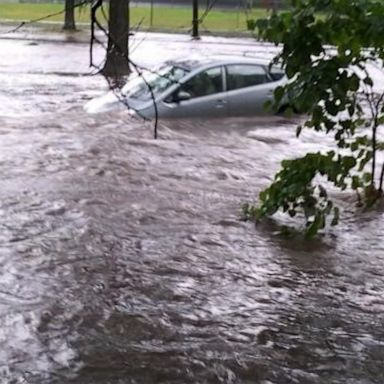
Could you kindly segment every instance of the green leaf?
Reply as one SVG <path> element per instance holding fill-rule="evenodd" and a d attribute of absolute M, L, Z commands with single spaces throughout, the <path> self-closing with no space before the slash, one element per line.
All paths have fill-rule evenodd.
<path fill-rule="evenodd" d="M 369 183 L 372 181 L 372 174 L 367 172 L 363 174 L 363 179 L 364 183 L 368 184 Z"/>
<path fill-rule="evenodd" d="M 350 146 L 352 152 L 353 150 L 353 152 L 359 149 L 359 143 L 355 141 L 356 142 L 353 142 Z"/>
<path fill-rule="evenodd" d="M 371 151 L 367 151 L 366 154 L 366 156 L 360 160 L 358 168 L 358 171 L 361 172 L 372 158 L 372 153 Z"/>
<path fill-rule="evenodd" d="M 321 185 L 317 186 L 319 187 L 319 192 L 320 190 L 319 195 L 320 197 L 327 198 L 327 192 L 325 188 Z"/>
<path fill-rule="evenodd" d="M 356 92 L 359 88 L 360 85 L 360 81 L 359 77 L 355 74 L 353 74 L 350 78 L 350 90 L 354 92 Z"/>
<path fill-rule="evenodd" d="M 255 30 L 257 25 L 256 20 L 252 19 L 248 19 L 247 21 L 246 19 L 247 30 L 252 31 L 254 31 Z M 260 24 L 262 24 L 264 20 L 259 20 Z"/>
<path fill-rule="evenodd" d="M 356 164 L 356 161 L 354 157 L 350 156 L 346 156 L 342 158 L 342 163 L 345 168 L 349 170 L 349 169 L 353 168 Z"/>
<path fill-rule="evenodd" d="M 299 137 L 302 131 L 302 127 L 303 126 L 299 125 L 296 130 L 296 137 Z"/>
<path fill-rule="evenodd" d="M 338 207 L 334 207 L 333 212 L 333 218 L 331 222 L 331 226 L 336 226 L 338 224 L 339 220 L 339 209 Z"/>
<path fill-rule="evenodd" d="M 355 111 L 355 106 L 352 104 L 348 106 L 348 112 L 350 117 L 352 117 L 354 115 Z"/>
<path fill-rule="evenodd" d="M 295 217 L 296 213 L 297 213 L 296 210 L 292 209 L 288 210 L 288 212 L 290 216 L 291 217 Z"/>
<path fill-rule="evenodd" d="M 280 86 L 275 89 L 274 94 L 276 104 L 280 104 L 281 101 L 283 97 L 285 92 L 284 87 Z"/>
<path fill-rule="evenodd" d="M 324 215 L 321 213 L 317 213 L 313 221 L 307 223 L 309 224 L 306 231 L 306 237 L 311 238 L 315 236 L 318 232 L 319 230 L 324 228 L 325 224 L 325 222 Z"/>
<path fill-rule="evenodd" d="M 355 176 L 352 177 L 352 189 L 355 190 L 356 190 L 361 187 L 361 182 L 359 177 L 355 175 Z"/>
<path fill-rule="evenodd" d="M 326 110 L 330 115 L 335 116 L 338 114 L 339 110 L 338 106 L 336 105 L 334 101 L 327 100 L 325 103 L 325 106 Z"/>
<path fill-rule="evenodd" d="M 264 104 L 263 106 L 264 110 L 268 110 L 267 111 L 272 109 L 272 106 L 273 104 L 271 100 L 267 100 Z"/>

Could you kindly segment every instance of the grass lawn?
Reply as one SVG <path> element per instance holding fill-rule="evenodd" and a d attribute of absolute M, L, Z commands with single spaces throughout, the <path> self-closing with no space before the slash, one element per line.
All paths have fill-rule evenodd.
<path fill-rule="evenodd" d="M 150 24 L 150 7 L 146 6 L 133 4 L 131 7 L 131 25 L 133 29 L 140 22 L 142 27 L 151 27 L 157 29 L 180 30 L 191 28 L 192 11 L 190 8 L 166 6 L 154 6 L 152 26 Z M 267 16 L 267 12 L 262 9 L 254 9 L 248 12 L 248 17 L 245 13 L 243 9 L 237 10 L 211 10 L 200 26 L 202 31 L 246 31 L 246 18 L 259 18 Z M 63 4 L 28 4 L 0 3 L 0 19 L 20 21 L 27 21 L 37 19 L 63 10 Z M 89 7 L 84 7 L 76 10 L 75 16 L 77 22 L 89 22 Z M 61 14 L 49 18 L 48 21 L 55 21 L 62 22 L 65 15 Z M 204 13 L 204 8 L 201 8 L 200 14 Z"/>

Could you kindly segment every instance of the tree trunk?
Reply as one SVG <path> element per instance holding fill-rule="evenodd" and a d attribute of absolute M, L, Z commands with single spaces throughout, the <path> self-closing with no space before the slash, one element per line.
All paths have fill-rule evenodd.
<path fill-rule="evenodd" d="M 65 17 L 63 29 L 66 30 L 75 31 L 76 29 L 74 13 L 75 5 L 75 0 L 65 0 Z"/>
<path fill-rule="evenodd" d="M 193 0 L 192 5 L 192 14 L 193 12 L 192 21 L 192 38 L 195 39 L 199 39 L 199 18 L 198 11 L 199 5 L 198 0 Z"/>
<path fill-rule="evenodd" d="M 109 5 L 109 24 L 108 22 L 109 32 L 106 62 L 103 71 L 104 76 L 117 77 L 126 75 L 130 73 L 128 57 L 129 52 L 128 50 L 129 28 L 129 0 L 110 0 Z"/>

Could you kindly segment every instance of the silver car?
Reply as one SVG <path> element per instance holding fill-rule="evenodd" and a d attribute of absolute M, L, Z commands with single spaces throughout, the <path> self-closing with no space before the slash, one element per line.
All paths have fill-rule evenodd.
<path fill-rule="evenodd" d="M 168 61 L 158 68 L 151 71 L 147 70 L 130 78 L 125 86 L 119 92 L 111 91 L 107 94 L 89 101 L 85 106 L 85 110 L 90 113 L 97 113 L 124 106 L 145 118 L 152 118 L 156 116 L 156 108 L 158 117 L 171 118 L 208 117 L 225 117 L 259 115 L 267 113 L 265 106 L 266 101 L 273 100 L 273 92 L 279 86 L 285 84 L 286 78 L 282 69 L 274 66 L 270 67 L 268 61 L 254 58 L 229 56 L 214 56 L 189 59 Z"/>

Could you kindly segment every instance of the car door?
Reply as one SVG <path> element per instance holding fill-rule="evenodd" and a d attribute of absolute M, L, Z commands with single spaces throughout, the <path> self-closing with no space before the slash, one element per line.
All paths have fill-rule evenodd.
<path fill-rule="evenodd" d="M 264 106 L 266 101 L 273 100 L 273 94 L 276 84 L 268 75 L 264 66 L 255 64 L 230 64 L 225 66 L 228 110 L 229 116 L 242 116 L 262 114 L 268 113 Z"/>
<path fill-rule="evenodd" d="M 180 85 L 178 89 L 169 97 L 162 102 L 161 111 L 162 116 L 167 117 L 175 117 L 179 118 L 188 117 L 226 117 L 228 112 L 226 93 L 224 90 L 224 71 L 222 66 L 216 66 L 201 71 Z"/>

